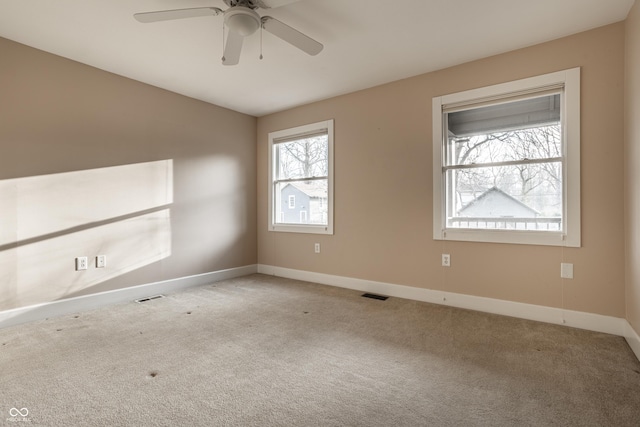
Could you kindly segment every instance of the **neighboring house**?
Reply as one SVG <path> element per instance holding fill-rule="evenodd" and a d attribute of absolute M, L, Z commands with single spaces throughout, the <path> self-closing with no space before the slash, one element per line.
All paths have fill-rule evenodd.
<path fill-rule="evenodd" d="M 281 222 L 292 224 L 326 224 L 327 220 L 327 190 L 325 181 L 312 181 L 308 182 L 289 183 L 281 189 Z"/>
<path fill-rule="evenodd" d="M 496 187 L 492 187 L 473 200 L 457 212 L 459 217 L 484 218 L 507 218 L 511 217 L 518 218 L 536 218 L 539 214 L 537 211 L 506 193 Z"/>

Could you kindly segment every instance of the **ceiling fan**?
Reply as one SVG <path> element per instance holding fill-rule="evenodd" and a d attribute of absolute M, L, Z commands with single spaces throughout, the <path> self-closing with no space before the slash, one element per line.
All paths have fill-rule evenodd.
<path fill-rule="evenodd" d="M 299 0 L 223 0 L 230 7 L 224 11 L 216 7 L 203 7 L 158 11 L 137 13 L 133 16 L 138 22 L 146 23 L 212 15 L 214 16 L 224 14 L 224 24 L 228 29 L 227 38 L 222 59 L 222 65 L 234 65 L 238 64 L 244 38 L 253 35 L 260 27 L 310 55 L 316 55 L 322 51 L 323 45 L 295 29 L 270 16 L 260 16 L 254 9 L 268 9 L 282 6 Z"/>

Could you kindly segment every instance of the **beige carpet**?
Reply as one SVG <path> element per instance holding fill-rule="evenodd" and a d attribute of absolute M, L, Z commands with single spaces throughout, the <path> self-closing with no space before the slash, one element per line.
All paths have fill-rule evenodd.
<path fill-rule="evenodd" d="M 383 301 L 362 298 L 359 292 L 260 275 L 256 275 L 201 287 L 142 304 L 131 303 L 0 330 L 0 424 L 63 426 L 446 426 L 569 426 L 640 426 L 640 364 L 621 337 L 393 298 Z"/>

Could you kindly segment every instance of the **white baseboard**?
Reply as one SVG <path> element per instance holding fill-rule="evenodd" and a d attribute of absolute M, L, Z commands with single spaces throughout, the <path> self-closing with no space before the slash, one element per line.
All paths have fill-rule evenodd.
<path fill-rule="evenodd" d="M 635 331 L 629 322 L 626 322 L 625 338 L 631 348 L 640 361 L 640 338 L 639 334 Z"/>
<path fill-rule="evenodd" d="M 219 281 L 247 275 L 257 273 L 257 264 L 245 266 L 157 282 L 136 286 L 66 299 L 13 309 L 0 312 L 0 328 L 2 328 L 58 316 L 90 310 L 114 304 L 129 301 L 148 296 L 176 292 L 189 288 L 208 284 Z"/>
<path fill-rule="evenodd" d="M 311 272 L 259 264 L 258 273 L 312 282 L 355 290 L 420 301 L 485 312 L 567 326 L 626 337 L 626 327 L 628 323 L 625 319 L 589 313 L 495 299 L 406 286 Z"/>

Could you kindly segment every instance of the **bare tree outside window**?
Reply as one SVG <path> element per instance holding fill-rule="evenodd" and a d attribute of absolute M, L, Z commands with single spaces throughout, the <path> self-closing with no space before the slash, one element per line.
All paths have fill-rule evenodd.
<path fill-rule="evenodd" d="M 283 143 L 277 145 L 279 158 L 279 179 L 306 178 L 328 176 L 328 139 L 326 135 L 314 137 Z"/>

